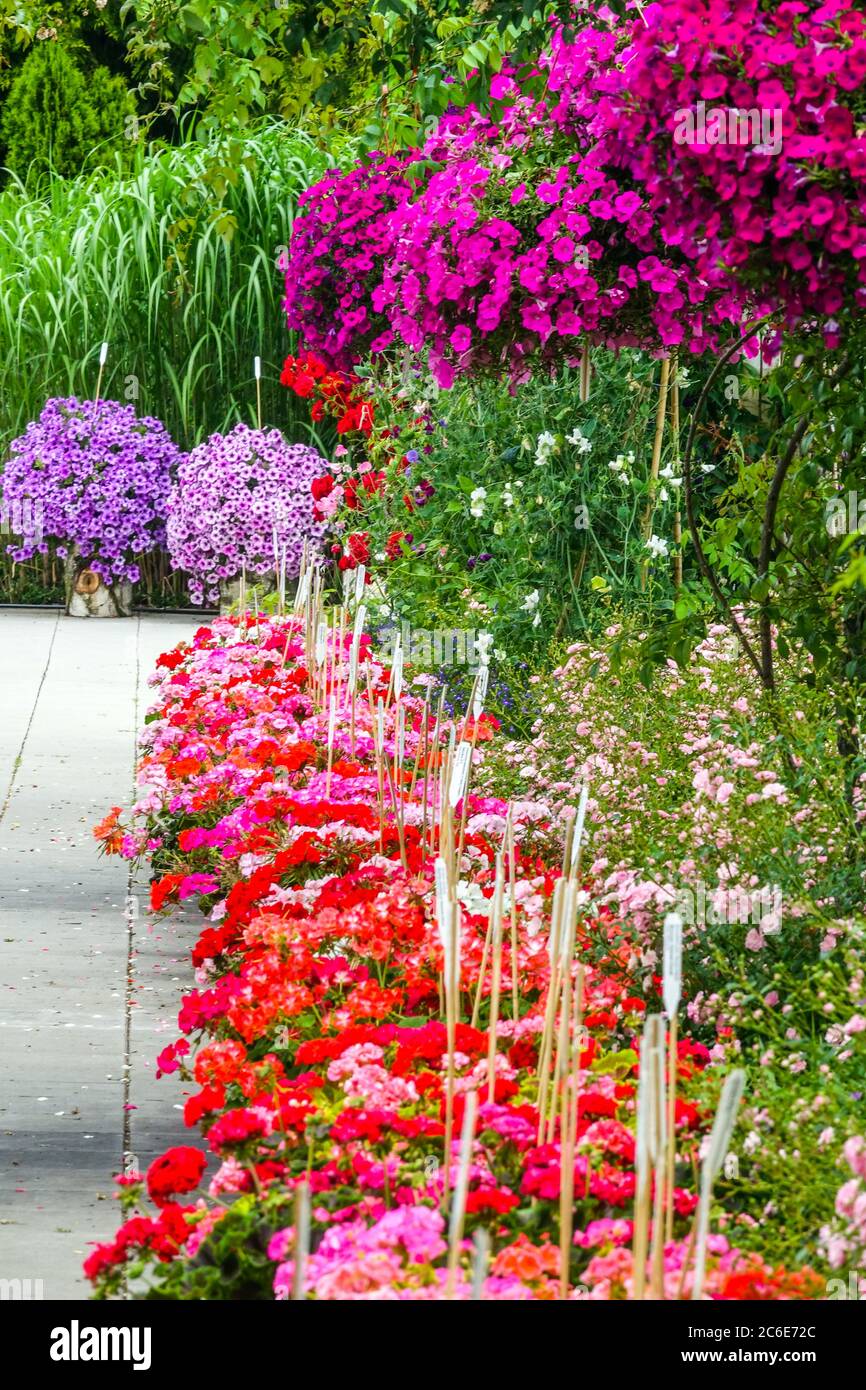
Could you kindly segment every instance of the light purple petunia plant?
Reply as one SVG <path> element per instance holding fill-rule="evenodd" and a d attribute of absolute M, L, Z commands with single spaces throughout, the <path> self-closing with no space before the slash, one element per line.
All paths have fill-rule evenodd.
<path fill-rule="evenodd" d="M 277 568 L 276 555 L 285 555 L 286 578 L 297 577 L 305 539 L 315 553 L 319 549 L 325 528 L 314 520 L 310 484 L 328 470 L 328 464 L 308 445 L 288 443 L 278 429 L 257 430 L 240 423 L 226 435 L 216 433 L 182 459 L 168 502 L 168 547 L 173 568 L 188 572 L 190 596 L 195 603 L 218 600 L 220 581 L 237 579 L 244 568 L 249 575 L 272 573 Z"/>
<path fill-rule="evenodd" d="M 11 544 L 6 548 L 17 562 L 48 553 L 51 539 L 60 558 L 77 557 L 110 584 L 124 580 L 135 582 L 139 579 L 138 557 L 165 542 L 165 504 L 179 451 L 164 426 L 155 418 L 136 416 L 134 407 L 109 400 L 98 401 L 49 398 L 40 415 L 11 445 L 2 478 L 4 516 L 27 518 L 20 544 Z"/>

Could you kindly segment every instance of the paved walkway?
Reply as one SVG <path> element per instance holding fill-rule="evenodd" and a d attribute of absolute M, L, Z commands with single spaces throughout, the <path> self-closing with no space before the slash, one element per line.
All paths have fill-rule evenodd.
<path fill-rule="evenodd" d="M 147 616 L 126 620 L 75 620 L 46 610 L 0 610 L 0 1189 L 0 1279 L 42 1280 L 45 1299 L 81 1299 L 88 1294 L 79 1270 L 90 1240 L 110 1236 L 119 1222 L 112 1178 L 129 1150 L 144 1167 L 162 1147 L 182 1139 L 181 1089 L 175 1077 L 155 1079 L 154 1057 L 174 1034 L 180 986 L 191 977 L 183 929 L 148 920 L 146 882 L 131 882 L 127 860 L 99 857 L 90 829 L 114 805 L 128 806 L 132 799 L 135 736 L 153 696 L 145 684 L 158 655 L 195 630 L 196 619 Z"/>

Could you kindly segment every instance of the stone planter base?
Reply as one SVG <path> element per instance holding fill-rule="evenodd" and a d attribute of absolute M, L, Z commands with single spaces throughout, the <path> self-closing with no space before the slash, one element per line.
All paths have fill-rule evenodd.
<path fill-rule="evenodd" d="M 71 556 L 66 563 L 65 584 L 68 615 L 74 617 L 114 618 L 131 616 L 133 611 L 134 592 L 132 583 L 128 581 L 107 585 L 100 576 L 90 569 L 77 556 Z"/>

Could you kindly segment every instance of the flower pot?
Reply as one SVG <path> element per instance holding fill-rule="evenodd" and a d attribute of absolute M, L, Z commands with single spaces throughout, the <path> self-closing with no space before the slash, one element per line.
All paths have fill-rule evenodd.
<path fill-rule="evenodd" d="M 66 611 L 69 616 L 107 618 L 132 616 L 134 592 L 132 582 L 124 581 L 108 584 L 75 553 L 66 560 L 65 573 Z"/>

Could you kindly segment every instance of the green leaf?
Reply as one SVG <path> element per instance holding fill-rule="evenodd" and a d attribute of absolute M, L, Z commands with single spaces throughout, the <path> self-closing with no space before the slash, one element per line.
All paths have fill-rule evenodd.
<path fill-rule="evenodd" d="M 206 33 L 209 27 L 207 23 L 199 13 L 190 5 L 185 5 L 179 12 L 177 17 L 184 27 L 191 33 Z"/>

